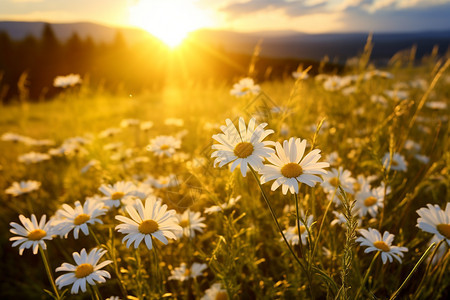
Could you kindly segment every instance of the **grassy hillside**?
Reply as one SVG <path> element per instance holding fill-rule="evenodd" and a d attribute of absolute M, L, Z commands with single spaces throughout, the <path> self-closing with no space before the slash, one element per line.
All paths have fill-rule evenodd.
<path fill-rule="evenodd" d="M 53 280 L 65 272 L 54 270 L 65 262 L 74 264 L 72 253 L 99 248 L 107 250 L 101 261 L 112 260 L 104 269 L 112 276 L 106 282 L 71 295 L 71 284 L 58 289 L 58 298 L 66 288 L 68 299 L 106 298 L 114 296 L 144 299 L 160 298 L 195 299 L 210 295 L 212 299 L 314 299 L 355 298 L 446 299 L 449 295 L 449 211 L 443 213 L 435 245 L 429 246 L 433 234 L 417 228 L 418 210 L 429 204 L 438 205 L 443 211 L 450 201 L 450 154 L 448 144 L 449 128 L 450 80 L 449 61 L 431 59 L 416 67 L 394 64 L 390 70 L 374 70 L 361 58 L 359 68 L 351 68 L 341 77 L 331 75 L 260 83 L 260 92 L 237 97 L 230 94 L 231 86 L 190 84 L 183 86 L 167 85 L 161 92 L 124 97 L 86 88 L 67 89 L 52 101 L 37 103 L 22 102 L 0 108 L 0 200 L 3 208 L 0 212 L 1 278 L 0 299 L 39 299 L 48 297 L 43 288 L 54 294 L 41 254 L 47 255 Z M 219 143 L 212 138 L 228 118 L 238 127 L 239 116 L 248 124 L 252 117 L 274 131 L 264 140 L 283 143 L 293 137 L 307 140 L 306 154 L 320 148 L 320 162 L 328 162 L 327 172 L 314 187 L 301 183 L 297 193 L 282 194 L 282 187 L 271 191 L 272 181 L 260 184 L 261 172 L 241 174 L 240 165 L 231 173 L 228 165 L 214 166 L 212 145 Z M 10 221 L 20 224 L 19 215 L 53 218 L 52 224 L 67 220 L 57 212 L 64 203 L 74 207 L 76 201 L 101 203 L 100 223 L 88 224 L 89 231 L 75 239 L 72 230 L 65 239 L 59 226 L 45 241 L 47 249 L 34 255 L 31 248 L 19 255 L 19 245 L 12 247 Z M 184 232 L 176 239 L 168 237 L 167 246 L 154 236 L 152 250 L 142 241 L 137 249 L 122 242 L 124 235 L 114 228 L 122 223 L 115 216 L 130 217 L 128 205 L 144 200 L 149 196 L 158 198 L 178 215 Z M 356 241 L 368 227 L 395 235 L 395 239 L 365 254 L 367 247 Z M 123 192 L 117 207 L 108 207 L 108 196 L 98 189 L 122 181 L 128 182 L 134 191 L 126 197 Z M 33 180 L 41 183 L 36 189 L 16 195 L 8 191 L 14 182 Z M 34 163 L 20 162 L 19 157 L 32 151 L 51 154 L 47 159 Z M 393 252 L 394 246 L 407 247 L 399 261 L 383 263 L 382 256 Z M 160 136 L 170 136 L 181 143 L 179 148 L 168 143 L 158 148 L 151 141 Z M 194 262 L 206 265 L 199 274 L 181 268 L 184 262 L 189 269 Z M 188 209 L 202 215 L 187 221 L 182 216 Z M 200 230 L 189 233 L 196 223 L 204 223 Z M 242 155 L 235 146 L 233 155 Z M 174 153 L 163 152 L 173 146 Z M 149 232 L 142 225 L 139 232 Z M 286 244 L 279 229 L 285 232 Z M 216 293 L 210 289 L 216 282 Z M 303 164 L 302 174 L 308 170 Z"/>

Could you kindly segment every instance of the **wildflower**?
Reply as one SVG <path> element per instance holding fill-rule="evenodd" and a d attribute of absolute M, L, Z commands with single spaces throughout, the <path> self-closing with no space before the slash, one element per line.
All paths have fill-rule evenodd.
<path fill-rule="evenodd" d="M 154 123 L 150 121 L 144 121 L 146 122 L 141 122 L 140 127 L 141 130 L 143 131 L 147 131 L 151 129 L 153 127 Z"/>
<path fill-rule="evenodd" d="M 348 85 L 351 81 L 350 77 L 344 77 L 334 76 L 330 76 L 324 81 L 323 86 L 325 90 L 330 91 L 335 91 L 339 90 L 344 87 Z"/>
<path fill-rule="evenodd" d="M 254 80 L 250 78 L 244 78 L 239 81 L 239 82 L 234 84 L 232 90 L 231 88 L 230 94 L 234 96 L 241 97 L 247 95 L 251 95 L 258 94 L 260 91 L 260 87 L 259 85 L 255 85 Z"/>
<path fill-rule="evenodd" d="M 356 242 L 360 242 L 360 246 L 368 246 L 364 252 L 367 253 L 374 251 L 380 251 L 383 263 L 384 265 L 389 258 L 389 262 L 393 262 L 393 257 L 401 263 L 402 262 L 401 257 L 404 257 L 402 252 L 406 252 L 409 250 L 405 247 L 392 246 L 392 243 L 395 236 L 386 231 L 384 233 L 382 237 L 381 234 L 378 230 L 370 228 L 368 230 L 364 229 L 360 229 L 359 231 L 362 237 L 357 237 Z"/>
<path fill-rule="evenodd" d="M 106 151 L 116 151 L 120 149 L 123 145 L 123 143 L 121 142 L 117 142 L 113 143 L 109 143 L 103 146 L 103 149 Z"/>
<path fill-rule="evenodd" d="M 390 164 L 390 170 L 406 172 L 407 168 L 407 163 L 402 155 L 398 153 L 394 153 L 392 157 L 392 162 L 390 162 L 390 155 L 387 151 L 384 156 L 382 160 L 384 168 L 387 168 Z"/>
<path fill-rule="evenodd" d="M 364 216 L 368 213 L 375 218 L 378 212 L 379 208 L 383 207 L 384 192 L 384 188 L 380 187 L 372 189 L 371 190 L 367 184 L 362 189 L 362 190 L 356 193 L 355 197 L 356 201 L 355 206 L 358 210 L 360 218 Z"/>
<path fill-rule="evenodd" d="M 4 141 L 10 141 L 15 143 L 22 142 L 23 142 L 26 137 L 25 137 L 21 135 L 9 132 L 5 132 L 1 137 L 1 140 Z"/>
<path fill-rule="evenodd" d="M 275 145 L 277 153 L 273 153 L 267 159 L 271 164 L 264 165 L 260 172 L 262 175 L 260 180 L 262 184 L 272 180 L 275 180 L 271 188 L 274 192 L 281 184 L 283 194 L 286 194 L 288 190 L 293 194 L 298 193 L 299 189 L 298 181 L 312 187 L 318 182 L 322 182 L 322 179 L 318 175 L 328 173 L 323 169 L 330 165 L 326 162 L 317 162 L 321 157 L 319 149 L 312 150 L 307 155 L 303 157 L 306 146 L 306 140 L 290 138 L 289 141 L 285 140 L 282 147 L 278 141 Z"/>
<path fill-rule="evenodd" d="M 172 126 L 181 127 L 184 125 L 184 120 L 179 118 L 167 118 L 166 120 L 165 118 L 164 124 L 168 126 Z"/>
<path fill-rule="evenodd" d="M 228 295 L 226 291 L 227 290 L 222 289 L 222 287 L 220 283 L 214 283 L 210 288 L 205 291 L 205 295 L 200 299 L 203 300 L 224 300 L 228 299 Z"/>
<path fill-rule="evenodd" d="M 150 184 L 156 188 L 165 188 L 177 186 L 179 183 L 176 175 L 175 174 L 171 174 L 167 176 L 159 176 L 157 179 L 150 177 L 146 180 L 146 183 Z"/>
<path fill-rule="evenodd" d="M 72 74 L 71 72 L 71 74 L 64 76 L 58 76 L 54 78 L 53 85 L 55 87 L 59 87 L 63 88 L 72 87 L 78 84 L 81 84 L 82 81 L 80 75 L 78 74 Z"/>
<path fill-rule="evenodd" d="M 351 194 L 355 193 L 353 188 L 356 181 L 352 176 L 351 178 L 351 172 L 348 170 L 344 170 L 342 166 L 337 169 L 336 168 L 332 168 L 331 172 L 329 172 L 323 176 L 324 182 L 323 180 L 322 186 L 325 192 L 328 193 L 330 199 L 334 195 L 333 199 L 332 199 L 335 203 L 339 203 L 338 193 L 338 185 L 346 192 Z"/>
<path fill-rule="evenodd" d="M 370 100 L 374 103 L 378 103 L 384 106 L 386 106 L 388 103 L 386 99 L 381 95 L 377 95 L 373 94 L 375 95 L 371 95 Z"/>
<path fill-rule="evenodd" d="M 67 237 L 69 233 L 73 229 L 74 238 L 78 239 L 80 229 L 85 235 L 89 234 L 88 224 L 103 223 L 98 217 L 99 217 L 105 214 L 107 209 L 103 208 L 103 203 L 93 200 L 86 200 L 83 207 L 79 201 L 75 201 L 75 207 L 73 208 L 67 204 L 63 204 L 61 209 L 56 214 L 58 217 L 54 220 L 55 232 L 61 236 Z"/>
<path fill-rule="evenodd" d="M 291 226 L 282 232 L 284 233 L 287 240 L 293 245 L 297 245 L 299 242 L 299 237 L 297 224 L 293 225 L 295 226 Z M 308 244 L 307 243 L 308 232 L 307 227 L 310 231 L 310 229 L 313 224 L 313 217 L 311 214 L 306 220 L 306 226 L 302 223 L 301 222 L 300 229 L 300 233 L 302 244 L 304 245 Z"/>
<path fill-rule="evenodd" d="M 196 231 L 200 233 L 202 233 L 204 228 L 207 226 L 203 223 L 202 223 L 205 219 L 206 218 L 202 217 L 200 212 L 194 212 L 190 211 L 190 209 L 185 210 L 182 215 L 177 215 L 178 221 L 179 219 L 179 224 L 182 228 L 183 230 L 182 231 L 177 233 L 177 237 L 181 238 L 184 234 L 187 237 L 192 238 L 190 237 L 195 237 L 195 233 Z"/>
<path fill-rule="evenodd" d="M 147 198 L 144 205 L 140 199 L 136 199 L 134 206 L 129 205 L 125 207 L 127 212 L 131 217 L 131 219 L 120 215 L 114 218 L 124 223 L 116 226 L 116 230 L 126 235 L 121 242 L 126 242 L 126 246 L 129 247 L 134 242 L 136 249 L 144 239 L 147 247 L 150 251 L 152 248 L 152 237 L 156 238 L 164 244 L 168 243 L 167 238 L 173 239 L 177 239 L 175 232 L 183 229 L 178 224 L 178 220 L 175 215 L 177 213 L 173 210 L 167 211 L 167 205 L 162 205 L 161 201 L 153 196 Z"/>
<path fill-rule="evenodd" d="M 233 172 L 235 168 L 239 166 L 242 174 L 245 178 L 247 172 L 248 166 L 252 167 L 257 170 L 262 168 L 264 158 L 268 157 L 275 151 L 267 146 L 274 144 L 273 142 L 267 141 L 263 141 L 268 135 L 273 133 L 273 130 L 264 130 L 268 123 L 262 123 L 255 128 L 256 122 L 255 118 L 250 119 L 247 129 L 243 118 L 239 118 L 239 132 L 229 118 L 226 121 L 227 126 L 221 126 L 222 133 L 211 136 L 212 138 L 220 143 L 212 145 L 212 149 L 217 150 L 212 153 L 211 157 L 216 157 L 214 163 L 215 167 L 218 163 L 220 167 L 232 162 L 231 167 L 231 172 Z"/>
<path fill-rule="evenodd" d="M 390 98 L 394 100 L 400 101 L 398 100 L 404 100 L 408 98 L 409 96 L 408 92 L 399 90 L 385 90 L 384 93 L 386 95 Z"/>
<path fill-rule="evenodd" d="M 13 183 L 10 187 L 5 190 L 5 193 L 14 196 L 19 196 L 19 195 L 28 193 L 39 189 L 41 185 L 41 183 L 37 181 L 31 180 L 26 180 L 28 181 L 13 182 Z"/>
<path fill-rule="evenodd" d="M 131 193 L 133 194 L 132 195 L 142 200 L 144 200 L 148 197 L 154 193 L 154 189 L 152 188 L 150 184 L 144 183 L 139 183 L 136 187 L 135 191 Z M 128 202 L 127 205 L 129 204 Z"/>
<path fill-rule="evenodd" d="M 51 159 L 50 158 L 50 156 L 48 154 L 44 153 L 33 152 L 29 152 L 18 157 L 18 161 L 27 164 L 32 164 L 47 160 Z"/>
<path fill-rule="evenodd" d="M 92 249 L 88 254 L 84 248 L 79 253 L 74 251 L 72 255 L 76 265 L 74 265 L 67 263 L 63 263 L 60 267 L 56 268 L 56 272 L 65 271 L 69 272 L 58 277 L 55 282 L 59 289 L 65 286 L 73 284 L 71 290 L 71 294 L 77 294 L 80 288 L 82 292 L 86 292 L 86 283 L 92 285 L 96 285 L 95 281 L 99 283 L 107 282 L 105 278 L 111 278 L 111 275 L 106 271 L 100 269 L 113 262 L 110 260 L 106 260 L 99 264 L 98 263 L 101 257 L 108 251 L 96 248 Z"/>
<path fill-rule="evenodd" d="M 223 211 L 232 207 L 241 199 L 241 195 L 238 196 L 233 198 L 231 198 L 226 202 L 222 204 L 209 207 L 210 208 L 206 208 L 204 212 L 207 214 L 211 214 L 215 212 L 222 211 Z"/>
<path fill-rule="evenodd" d="M 112 137 L 116 135 L 121 132 L 121 129 L 119 128 L 109 128 L 104 130 L 99 133 L 99 138 L 105 138 Z"/>
<path fill-rule="evenodd" d="M 123 119 L 120 124 L 121 127 L 123 128 L 139 126 L 141 120 L 135 119 L 129 118 L 131 119 Z"/>
<path fill-rule="evenodd" d="M 159 157 L 161 157 L 165 156 L 170 157 L 175 154 L 175 151 L 181 147 L 181 140 L 172 136 L 157 136 L 157 137 L 151 140 L 150 139 L 150 144 L 147 146 L 147 150 L 152 152 Z"/>
<path fill-rule="evenodd" d="M 414 155 L 414 158 L 420 162 L 424 164 L 428 164 L 430 160 L 430 158 L 428 156 L 424 155 L 423 155 L 418 154 Z"/>
<path fill-rule="evenodd" d="M 45 240 L 52 240 L 52 226 L 51 222 L 46 222 L 46 215 L 42 216 L 38 224 L 36 216 L 32 214 L 30 219 L 20 215 L 19 218 L 23 226 L 17 223 L 13 222 L 9 223 L 11 227 L 10 232 L 20 236 L 14 236 L 8 240 L 13 241 L 12 247 L 20 245 L 19 249 L 19 253 L 21 256 L 24 250 L 33 247 L 33 254 L 37 254 L 38 248 L 40 245 L 43 249 L 47 249 L 46 248 Z"/>
<path fill-rule="evenodd" d="M 100 162 L 98 160 L 94 159 L 91 160 L 79 171 L 83 174 L 90 170 L 92 168 L 98 168 L 100 166 Z"/>
<path fill-rule="evenodd" d="M 426 232 L 431 233 L 436 235 L 439 240 L 446 240 L 446 241 L 450 247 L 450 202 L 447 202 L 446 206 L 445 211 L 441 209 L 438 205 L 427 204 L 427 208 L 422 208 L 416 211 L 420 217 L 417 220 L 417 227 Z"/>
<path fill-rule="evenodd" d="M 133 194 L 136 190 L 135 186 L 132 182 L 120 181 L 112 185 L 106 185 L 104 184 L 98 189 L 106 196 L 104 200 L 106 206 L 111 207 L 120 207 L 121 201 L 125 201 L 128 198 L 135 195 Z"/>
<path fill-rule="evenodd" d="M 446 254 L 449 247 L 450 246 L 445 243 L 442 243 L 436 251 L 436 252 L 431 262 L 432 265 L 434 265 Z M 438 244 L 441 240 L 438 236 L 434 235 L 433 236 L 428 243 L 428 246 L 434 243 Z M 428 263 L 429 261 L 430 263 L 431 257 L 430 255 L 427 259 Z"/>
<path fill-rule="evenodd" d="M 192 268 L 187 268 L 187 267 L 186 263 L 182 263 L 181 262 L 180 267 L 174 268 L 171 272 L 171 276 L 168 277 L 169 280 L 173 280 L 184 281 L 193 278 L 201 276 L 206 268 L 208 267 L 206 266 L 208 265 L 195 262 L 194 262 L 191 267 Z"/>
<path fill-rule="evenodd" d="M 447 103 L 442 101 L 428 101 L 430 102 L 426 102 L 425 104 L 428 108 L 436 110 L 446 110 L 447 108 Z"/>
<path fill-rule="evenodd" d="M 307 72 L 303 71 L 301 71 L 297 70 L 297 71 L 292 72 L 292 75 L 294 79 L 299 80 L 305 80 L 309 78 L 309 74 Z"/>

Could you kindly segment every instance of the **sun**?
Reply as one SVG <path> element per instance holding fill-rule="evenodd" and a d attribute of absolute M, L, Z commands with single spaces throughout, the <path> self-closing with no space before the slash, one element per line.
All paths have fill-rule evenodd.
<path fill-rule="evenodd" d="M 129 21 L 131 24 L 142 28 L 158 38 L 172 48 L 180 44 L 187 36 L 189 32 L 211 25 L 211 19 L 206 12 L 195 5 L 196 1 L 182 0 L 139 0 L 136 4 L 129 7 L 130 18 Z"/>

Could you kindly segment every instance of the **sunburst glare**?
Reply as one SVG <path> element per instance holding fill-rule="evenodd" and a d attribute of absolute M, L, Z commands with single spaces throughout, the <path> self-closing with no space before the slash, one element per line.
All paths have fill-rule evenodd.
<path fill-rule="evenodd" d="M 172 48 L 177 46 L 187 37 L 188 33 L 200 28 L 211 26 L 213 22 L 207 11 L 203 10 L 196 5 L 197 1 L 181 0 L 139 0 L 136 4 L 129 7 L 129 15 L 131 24 L 142 28 L 158 38 Z"/>

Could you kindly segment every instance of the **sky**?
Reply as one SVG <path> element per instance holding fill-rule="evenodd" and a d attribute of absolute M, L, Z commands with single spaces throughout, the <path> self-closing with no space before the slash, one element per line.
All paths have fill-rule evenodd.
<path fill-rule="evenodd" d="M 96 0 L 0 0 L 0 20 L 63 22 L 71 22 L 86 21 L 109 25 L 125 27 L 133 26 L 148 27 L 150 31 L 166 25 L 162 22 L 169 22 L 179 27 L 194 29 L 203 27 L 230 30 L 245 31 L 291 30 L 309 33 L 338 32 L 393 32 L 431 30 L 450 30 L 450 0 L 286 0 Z M 162 3 L 171 3 L 171 10 L 156 13 L 152 6 Z"/>

